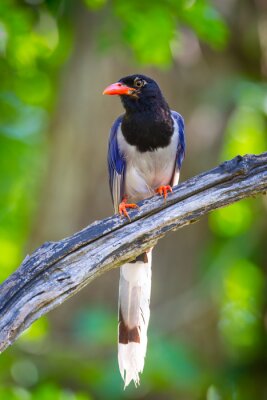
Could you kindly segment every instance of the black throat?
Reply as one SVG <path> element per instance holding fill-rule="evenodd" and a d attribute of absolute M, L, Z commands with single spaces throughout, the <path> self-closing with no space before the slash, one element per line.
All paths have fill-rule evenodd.
<path fill-rule="evenodd" d="M 169 107 L 163 97 L 158 98 L 158 97 L 146 99 L 129 99 L 127 95 L 127 98 L 121 98 L 126 112 L 123 118 L 121 127 L 123 136 L 128 143 L 137 147 L 137 149 L 141 152 L 153 151 L 159 148 L 163 148 L 169 145 L 173 134 L 173 121 Z"/>

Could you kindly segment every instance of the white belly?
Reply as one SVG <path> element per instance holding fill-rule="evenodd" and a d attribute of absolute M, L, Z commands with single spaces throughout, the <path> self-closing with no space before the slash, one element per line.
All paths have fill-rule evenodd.
<path fill-rule="evenodd" d="M 175 122 L 175 129 L 169 146 L 157 150 L 140 153 L 136 148 L 136 146 L 129 145 L 125 140 L 120 129 L 118 133 L 118 142 L 120 149 L 125 157 L 127 166 L 126 168 L 124 194 L 128 196 L 130 201 L 137 202 L 153 195 L 158 187 L 162 185 L 166 185 L 170 184 L 174 171 L 178 141 L 178 130 Z"/>

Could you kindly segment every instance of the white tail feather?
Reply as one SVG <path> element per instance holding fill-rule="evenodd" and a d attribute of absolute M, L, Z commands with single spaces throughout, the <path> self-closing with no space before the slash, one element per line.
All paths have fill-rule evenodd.
<path fill-rule="evenodd" d="M 151 256 L 152 250 L 147 253 L 146 262 L 137 260 L 135 263 L 128 263 L 122 266 L 120 270 L 119 301 L 119 333 L 118 356 L 119 367 L 121 375 L 125 383 L 125 387 L 133 380 L 136 386 L 139 384 L 139 374 L 143 371 L 147 345 L 147 330 L 149 321 L 150 313 L 149 305 L 150 301 L 151 283 Z"/>

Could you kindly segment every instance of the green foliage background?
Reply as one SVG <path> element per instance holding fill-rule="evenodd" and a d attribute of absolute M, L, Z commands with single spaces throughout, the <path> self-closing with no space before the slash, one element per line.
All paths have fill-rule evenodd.
<path fill-rule="evenodd" d="M 266 398 L 266 330 L 264 326 L 264 312 L 266 305 L 266 286 L 264 268 L 266 264 L 266 206 L 261 198 L 246 200 L 211 214 L 209 218 L 211 237 L 199 257 L 199 295 L 215 303 L 218 311 L 218 329 L 224 361 L 221 365 L 207 363 L 201 350 L 177 336 L 164 338 L 164 332 L 151 333 L 151 343 L 140 390 L 131 388 L 124 393 L 116 368 L 115 352 L 110 355 L 116 339 L 116 315 L 99 307 L 81 312 L 71 321 L 73 332 L 73 344 L 67 349 L 52 341 L 48 320 L 42 319 L 34 324 L 21 338 L 18 343 L 0 357 L 0 398 L 7 400 L 49 399 L 68 400 L 136 398 L 204 399 L 211 400 L 223 399 L 248 400 Z M 49 123 L 56 99 L 56 90 L 62 66 L 73 51 L 72 0 L 29 1 L 1 0 L 0 7 L 0 213 L 0 280 L 4 280 L 19 264 L 24 255 L 24 251 L 38 204 L 46 163 Z M 179 51 L 181 30 L 185 28 L 194 32 L 202 43 L 213 51 L 226 52 L 231 38 L 231 28 L 212 2 L 204 0 L 128 1 L 85 0 L 84 4 L 92 15 L 106 9 L 106 19 L 95 40 L 103 57 L 115 47 L 131 52 L 135 64 L 167 69 L 173 64 L 173 48 Z M 247 76 L 233 75 L 229 88 L 225 87 L 221 106 L 227 108 L 231 103 L 231 111 L 226 123 L 219 161 L 231 158 L 238 154 L 263 152 L 267 149 L 266 121 L 267 87 L 260 75 L 247 74 Z M 207 88 L 202 100 L 216 99 L 219 88 Z M 97 358 L 92 359 L 90 354 L 97 354 Z"/>

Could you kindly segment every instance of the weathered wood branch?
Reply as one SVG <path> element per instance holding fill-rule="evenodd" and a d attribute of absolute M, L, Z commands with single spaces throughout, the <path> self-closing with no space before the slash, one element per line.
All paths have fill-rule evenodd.
<path fill-rule="evenodd" d="M 243 198 L 266 192 L 267 188 L 267 153 L 257 155 L 238 156 L 209 171 L 196 176 L 177 186 L 165 203 L 160 197 L 156 196 L 141 203 L 141 210 L 131 212 L 131 222 L 116 215 L 101 221 L 97 221 L 75 234 L 58 242 L 47 242 L 35 251 L 31 256 L 27 256 L 21 265 L 0 287 L 0 353 L 12 344 L 23 331 L 38 318 L 57 306 L 81 289 L 92 280 L 111 268 L 117 267 L 126 261 L 132 259 L 145 250 L 153 245 L 169 231 L 175 230 L 195 221 L 212 210 L 235 202 Z"/>

